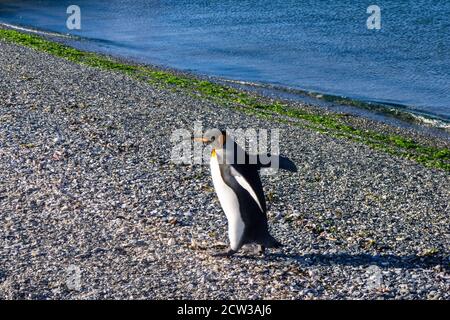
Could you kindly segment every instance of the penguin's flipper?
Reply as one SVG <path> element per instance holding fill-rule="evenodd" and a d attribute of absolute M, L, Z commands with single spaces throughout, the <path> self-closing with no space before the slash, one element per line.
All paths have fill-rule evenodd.
<path fill-rule="evenodd" d="M 261 210 L 262 212 L 266 213 L 266 204 L 264 200 L 264 196 L 261 184 L 259 179 L 255 180 L 254 177 L 247 175 L 247 177 L 236 170 L 234 167 L 230 166 L 230 173 L 231 175 L 241 187 L 247 191 Z M 257 174 L 257 171 L 254 172 Z"/>
<path fill-rule="evenodd" d="M 278 162 L 278 168 L 292 172 L 296 172 L 298 171 L 296 166 L 294 162 L 287 157 L 278 155 L 273 155 L 267 154 L 267 155 L 263 157 L 266 159 L 260 159 L 264 156 L 258 155 L 258 161 L 257 161 L 259 169 L 271 167 L 274 162 Z M 270 158 L 270 161 L 265 160 Z"/>
<path fill-rule="evenodd" d="M 283 156 L 278 156 L 279 158 L 279 168 L 282 169 L 292 172 L 297 172 L 298 170 L 294 162 L 288 158 Z"/>
<path fill-rule="evenodd" d="M 236 253 L 237 251 L 234 250 L 230 248 L 224 251 L 217 252 L 213 254 L 212 255 L 212 256 L 217 257 L 230 257 Z"/>

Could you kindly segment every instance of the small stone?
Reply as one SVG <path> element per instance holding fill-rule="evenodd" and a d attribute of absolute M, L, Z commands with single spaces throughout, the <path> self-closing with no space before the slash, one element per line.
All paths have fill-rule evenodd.
<path fill-rule="evenodd" d="M 192 212 L 188 211 L 183 214 L 183 215 L 188 218 L 192 217 Z"/>
<path fill-rule="evenodd" d="M 427 296 L 427 299 L 432 300 L 438 300 L 440 297 L 439 293 L 435 291 L 430 291 Z"/>

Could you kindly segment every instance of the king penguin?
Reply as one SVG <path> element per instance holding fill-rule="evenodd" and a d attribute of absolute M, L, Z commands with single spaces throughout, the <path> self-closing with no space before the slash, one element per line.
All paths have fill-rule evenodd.
<path fill-rule="evenodd" d="M 263 165 L 259 155 L 255 157 L 256 161 L 250 161 L 250 155 L 246 152 L 231 138 L 224 131 L 214 130 L 200 138 L 193 139 L 207 144 L 212 144 L 212 148 L 210 160 L 210 168 L 213 184 L 220 203 L 228 221 L 228 235 L 230 246 L 226 251 L 215 254 L 215 256 L 233 256 L 244 244 L 257 244 L 259 253 L 264 254 L 266 248 L 276 248 L 282 245 L 269 232 L 268 227 L 266 203 L 259 172 L 262 167 L 269 167 L 270 163 Z M 279 168 L 294 172 L 298 171 L 295 164 L 286 157 L 278 156 Z M 244 155 L 244 161 L 236 161 L 239 154 Z"/>

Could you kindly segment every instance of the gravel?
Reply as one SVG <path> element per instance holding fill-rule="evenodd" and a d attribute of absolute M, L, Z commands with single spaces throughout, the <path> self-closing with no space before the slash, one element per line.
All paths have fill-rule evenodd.
<path fill-rule="evenodd" d="M 448 173 L 373 150 L 364 145 L 285 124 L 273 123 L 179 93 L 159 89 L 115 73 L 96 70 L 15 45 L 0 41 L 0 299 L 342 299 L 450 299 L 449 219 L 450 181 Z M 300 171 L 294 174 L 283 172 L 263 178 L 266 194 L 270 194 L 269 221 L 273 235 L 285 245 L 282 249 L 272 250 L 264 257 L 254 256 L 250 247 L 230 259 L 212 257 L 211 253 L 226 246 L 226 221 L 212 188 L 208 165 L 175 165 L 170 159 L 171 133 L 178 128 L 192 129 L 195 120 L 202 121 L 204 127 L 279 128 L 281 132 L 281 151 L 295 161 Z"/>

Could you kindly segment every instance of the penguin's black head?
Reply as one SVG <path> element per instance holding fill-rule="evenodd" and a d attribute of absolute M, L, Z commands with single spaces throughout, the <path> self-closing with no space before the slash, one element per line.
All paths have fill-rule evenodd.
<path fill-rule="evenodd" d="M 206 131 L 203 137 L 194 137 L 193 141 L 202 142 L 206 144 L 212 144 L 213 148 L 216 149 L 220 149 L 224 147 L 227 139 L 226 131 L 224 130 L 215 129 L 211 129 Z"/>

